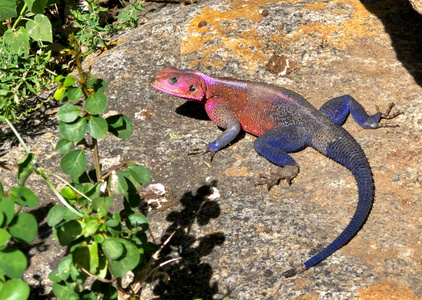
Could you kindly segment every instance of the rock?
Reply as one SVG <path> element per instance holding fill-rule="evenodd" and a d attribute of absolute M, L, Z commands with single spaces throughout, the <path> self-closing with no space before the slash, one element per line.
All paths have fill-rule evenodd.
<path fill-rule="evenodd" d="M 116 47 L 87 61 L 95 75 L 108 81 L 109 109 L 127 114 L 133 121 L 134 135 L 128 140 L 107 139 L 100 144 L 101 158 L 140 161 L 150 168 L 154 183 L 161 183 L 173 191 L 180 204 L 161 211 L 152 210 L 148 215 L 153 235 L 162 241 L 176 228 L 177 232 L 167 257 L 182 256 L 182 260 L 162 268 L 172 277 L 170 283 L 158 280 L 142 291 L 144 299 L 219 299 L 225 297 L 229 299 L 387 299 L 395 295 L 404 299 L 420 299 L 422 295 L 421 177 L 422 91 L 421 21 L 407 1 L 395 1 L 402 5 L 342 0 L 326 2 L 302 1 L 239 1 L 216 0 L 187 5 L 161 5 L 142 13 L 143 24 L 119 36 Z M 216 154 L 211 165 L 207 156 L 187 156 L 188 150 L 216 137 L 220 132 L 213 123 L 206 120 L 202 106 L 155 91 L 149 84 L 152 77 L 169 64 L 181 68 L 194 68 L 206 73 L 276 84 L 295 90 L 317 107 L 333 97 L 349 93 L 373 113 L 375 104 L 384 109 L 393 101 L 405 114 L 389 122 L 400 124 L 399 128 L 364 130 L 349 119 L 344 126 L 363 147 L 372 166 L 376 188 L 376 201 L 366 224 L 351 242 L 319 265 L 293 278 L 285 279 L 279 275 L 293 263 L 307 259 L 334 239 L 348 223 L 356 207 L 357 195 L 354 180 L 350 172 L 310 148 L 294 155 L 302 170 L 291 186 L 282 184 L 268 193 L 264 187 L 253 187 L 257 177 L 270 166 L 252 150 L 252 136 L 244 135 L 232 145 Z M 39 164 L 58 170 L 59 155 L 53 153 L 57 128 L 40 128 L 44 135 L 27 137 L 32 149 L 40 152 Z M 54 250 L 52 237 L 41 242 L 52 247 L 38 251 L 32 262 L 41 254 L 46 265 L 54 266 L 60 253 Z M 44 205 L 57 202 L 37 178 L 30 182 L 42 198 Z M 217 188 L 221 197 L 211 201 L 196 191 L 205 185 Z M 13 167 L 23 152 L 11 145 L 6 157 Z M 26 279 L 42 278 L 42 286 L 52 284 L 36 272 L 40 265 L 32 264 Z M 143 110 L 154 111 L 149 119 L 136 119 L 133 113 Z M 0 170 L 2 178 L 14 178 L 16 170 Z M 283 73 L 286 59 L 293 68 Z M 232 170 L 246 170 L 233 177 Z M 267 67 L 272 58 L 273 69 Z"/>

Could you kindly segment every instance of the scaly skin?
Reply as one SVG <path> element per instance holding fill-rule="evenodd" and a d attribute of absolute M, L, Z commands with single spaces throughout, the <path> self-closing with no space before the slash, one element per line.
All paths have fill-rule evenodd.
<path fill-rule="evenodd" d="M 369 163 L 362 149 L 352 136 L 341 127 L 350 113 L 358 124 L 364 128 L 376 128 L 397 126 L 380 123 L 381 118 L 389 119 L 396 117 L 400 112 L 390 115 L 391 105 L 385 114 L 378 112 L 373 115 L 368 115 L 360 104 L 352 97 L 347 95 L 335 98 L 327 102 L 318 110 L 297 93 L 281 87 L 271 85 L 210 76 L 191 70 L 184 70 L 168 67 L 155 77 L 152 82 L 153 87 L 168 94 L 193 101 L 204 103 L 206 111 L 211 120 L 225 130 L 217 139 L 206 146 L 207 151 L 216 152 L 228 145 L 243 130 L 259 137 L 254 142 L 254 149 L 261 155 L 274 164 L 281 167 L 276 173 L 261 178 L 260 184 L 268 184 L 268 190 L 282 179 L 286 179 L 289 183 L 299 172 L 299 166 L 288 153 L 300 151 L 309 146 L 349 169 L 355 177 L 358 188 L 359 200 L 354 216 L 344 231 L 327 247 L 304 263 L 297 264 L 291 269 L 282 274 L 286 277 L 291 277 L 319 263 L 351 240 L 364 224 L 370 212 L 374 198 L 374 181 Z"/>

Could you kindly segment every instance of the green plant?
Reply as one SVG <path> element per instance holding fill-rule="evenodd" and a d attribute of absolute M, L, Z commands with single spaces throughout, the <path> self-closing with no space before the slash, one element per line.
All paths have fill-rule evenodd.
<path fill-rule="evenodd" d="M 131 3 L 123 8 L 118 10 L 119 13 L 117 17 L 117 22 L 115 22 L 114 26 L 114 30 L 121 30 L 127 28 L 133 28 L 137 26 L 138 19 L 137 15 L 137 11 L 141 11 L 145 9 L 141 6 L 141 2 L 137 0 L 136 0 Z"/>
<path fill-rule="evenodd" d="M 64 6 L 60 0 L 0 0 L 0 115 L 13 120 L 18 119 L 36 106 L 27 102 L 28 96 L 33 95 L 42 90 L 53 81 L 56 75 L 73 71 L 67 68 L 71 58 L 58 56 L 52 49 L 59 49 L 69 46 L 62 40 L 67 40 L 69 32 L 73 32 L 78 38 L 86 53 L 90 53 L 107 46 L 106 36 L 114 31 L 136 26 L 137 22 L 136 11 L 142 10 L 141 4 L 137 0 L 118 10 L 119 14 L 115 22 L 108 24 L 101 21 L 100 15 L 109 9 L 100 6 L 101 1 L 86 0 L 87 6 L 81 6 L 81 1 L 67 1 Z M 49 47 L 54 40 L 54 47 Z M 69 4 L 69 12 L 66 10 Z M 66 22 L 67 18 L 70 22 Z M 20 109 L 24 104 L 24 108 Z"/>
<path fill-rule="evenodd" d="M 48 73 L 48 68 L 51 61 L 51 51 L 45 51 L 46 46 L 45 42 L 50 43 L 53 41 L 52 26 L 48 18 L 43 14 L 47 1 L 45 0 L 26 0 L 22 1 L 10 0 L 3 0 L 0 4 L 0 48 L 0 64 L 1 68 L 0 77 L 0 115 L 10 119 L 17 119 L 16 111 L 22 101 L 30 94 L 34 94 L 43 89 L 50 80 L 52 76 L 52 72 Z"/>
<path fill-rule="evenodd" d="M 25 187 L 19 186 L 14 188 L 7 192 L 4 191 L 2 183 L 0 181 L 0 299 L 15 299 L 19 300 L 28 298 L 30 292 L 30 288 L 21 278 L 27 268 L 28 263 L 25 256 L 13 242 L 26 243 L 30 243 L 35 239 L 38 229 L 38 223 L 33 215 L 25 212 L 21 212 L 22 207 L 27 207 L 32 208 L 38 206 L 38 198 L 32 191 Z M 26 164 L 25 159 L 19 163 L 20 167 Z"/>
<path fill-rule="evenodd" d="M 106 110 L 107 97 L 104 91 L 107 87 L 107 83 L 100 79 L 92 78 L 82 70 L 82 53 L 75 37 L 71 37 L 72 48 L 67 51 L 75 57 L 79 78 L 72 75 L 66 77 L 58 76 L 56 81 L 60 87 L 55 94 L 55 98 L 64 103 L 58 111 L 59 123 L 59 140 L 56 146 L 56 151 L 63 155 L 60 164 L 62 171 L 70 176 L 71 182 L 66 181 L 60 177 L 42 169 L 8 118 L 0 116 L 10 127 L 27 153 L 26 157 L 19 163 L 18 184 L 24 185 L 28 177 L 35 172 L 45 180 L 64 206 L 55 206 L 48 212 L 47 223 L 53 227 L 53 234 L 60 244 L 68 247 L 70 254 L 61 260 L 57 269 L 51 272 L 49 277 L 53 282 L 53 291 L 59 300 L 66 299 L 95 299 L 99 298 L 117 299 L 118 295 L 128 297 L 138 294 L 145 280 L 166 273 L 159 272 L 159 268 L 172 260 L 153 267 L 153 262 L 157 260 L 161 248 L 148 241 L 146 233 L 149 225 L 145 216 L 135 211 L 141 202 L 138 190 L 151 178 L 146 166 L 127 161 L 106 174 L 102 174 L 99 156 L 98 140 L 105 139 L 109 132 L 122 139 L 129 138 L 133 132 L 130 120 L 124 115 L 117 115 L 104 118 L 100 115 Z M 24 234 L 12 228 L 14 222 L 11 214 L 13 202 L 32 207 L 38 203 L 29 189 L 22 187 L 17 187 L 1 198 L 0 215 L 8 219 L 0 224 L 9 226 L 11 236 L 30 242 L 29 233 Z M 16 287 L 17 281 L 6 281 L 6 276 L 13 279 L 22 275 L 26 265 L 16 274 L 7 274 L 1 260 L 3 247 L 0 250 L 0 287 L 6 287 L 6 291 Z M 65 184 L 59 193 L 49 179 L 47 173 L 55 176 Z M 123 289 L 121 277 L 130 271 L 135 274 L 133 281 Z M 123 209 L 119 211 L 110 211 L 116 196 L 121 197 L 123 201 Z M 87 150 L 92 152 L 94 168 L 89 171 L 86 154 Z M 28 223 L 30 214 L 18 214 L 16 223 L 23 227 L 21 219 Z M 85 282 L 88 277 L 95 279 L 90 288 L 85 290 Z M 6 241 L 10 238 L 7 232 L 0 230 L 0 238 Z M 26 293 L 27 285 L 22 282 L 26 288 L 17 287 L 19 292 Z M 31 235 L 36 226 L 31 222 Z M 0 196 L 4 194 L 1 187 Z"/>
<path fill-rule="evenodd" d="M 137 18 L 136 11 L 143 10 L 140 1 L 136 0 L 125 7 L 117 10 L 119 13 L 117 17 L 117 21 L 113 23 L 107 23 L 107 21 L 102 21 L 101 17 L 107 15 L 108 9 L 100 6 L 103 1 L 93 0 L 87 0 L 81 10 L 81 6 L 74 6 L 70 11 L 70 15 L 74 18 L 73 23 L 78 29 L 75 34 L 77 37 L 82 47 L 89 53 L 95 52 L 99 47 L 98 45 L 108 49 L 106 36 L 118 30 L 122 30 L 131 27 L 135 27 L 137 24 Z"/>
<path fill-rule="evenodd" d="M 99 295 L 109 298 L 116 298 L 118 293 L 134 293 L 133 286 L 123 290 L 120 278 L 130 271 L 141 274 L 136 281 L 156 271 L 150 269 L 149 259 L 159 247 L 147 241 L 146 231 L 149 225 L 145 216 L 134 211 L 141 201 L 137 192 L 150 178 L 149 171 L 145 166 L 126 162 L 106 174 L 102 174 L 98 150 L 98 140 L 105 138 L 109 132 L 122 139 L 130 137 L 132 133 L 132 126 L 129 119 L 124 115 L 115 115 L 104 119 L 101 115 L 106 109 L 107 97 L 104 91 L 107 87 L 107 83 L 101 79 L 91 78 L 81 68 L 81 51 L 76 38 L 72 38 L 73 48 L 70 52 L 75 57 L 79 74 L 79 79 L 72 75 L 66 77 L 58 76 L 55 81 L 61 86 L 55 93 L 55 99 L 66 103 L 58 110 L 59 124 L 59 139 L 55 150 L 63 156 L 60 164 L 62 171 L 70 175 L 73 184 L 67 184 L 60 193 L 70 205 L 78 208 L 77 213 L 60 206 L 53 207 L 48 214 L 48 224 L 53 227 L 53 234 L 61 244 L 69 247 L 71 253 L 61 261 L 58 268 L 49 275 L 53 283 L 53 291 L 59 299 L 72 299 L 82 294 L 90 297 Z M 123 195 L 123 211 L 111 213 L 109 210 L 114 200 L 113 195 Z M 95 167 L 90 172 L 86 172 L 87 165 L 86 150 L 91 150 Z M 83 291 L 83 284 L 88 276 L 95 278 L 90 290 Z M 72 104 L 79 101 L 83 97 L 83 105 Z M 117 289 L 109 283 L 116 282 Z"/>

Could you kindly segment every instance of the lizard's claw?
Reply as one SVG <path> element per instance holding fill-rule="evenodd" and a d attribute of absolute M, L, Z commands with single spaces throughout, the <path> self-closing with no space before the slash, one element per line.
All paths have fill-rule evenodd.
<path fill-rule="evenodd" d="M 210 160 L 211 163 L 212 161 L 214 156 L 216 152 L 217 151 L 212 151 L 208 150 L 205 148 L 191 148 L 193 149 L 189 150 L 188 155 L 195 155 L 199 154 L 202 155 L 207 153 L 211 153 Z"/>
<path fill-rule="evenodd" d="M 288 184 L 291 185 L 292 180 L 298 175 L 299 171 L 299 167 L 296 165 L 294 166 L 286 166 L 282 168 L 278 168 L 274 172 L 274 170 L 269 173 L 271 174 L 260 174 L 260 178 L 259 181 L 254 185 L 256 186 L 261 185 L 265 185 L 266 183 L 268 191 L 275 185 L 277 185 L 281 180 L 285 179 Z"/>
<path fill-rule="evenodd" d="M 201 154 L 201 155 L 206 153 L 209 151 L 204 148 L 193 148 L 188 151 L 188 155 L 194 155 Z"/>
<path fill-rule="evenodd" d="M 380 111 L 379 107 L 377 105 L 376 108 L 378 114 L 379 114 L 381 119 L 391 119 L 396 117 L 404 113 L 403 111 L 398 111 L 394 113 L 390 114 L 392 109 L 395 105 L 394 103 L 390 103 L 387 109 L 384 113 Z M 378 123 L 376 127 L 376 128 L 387 127 L 397 127 L 400 125 L 396 124 L 380 123 Z"/>

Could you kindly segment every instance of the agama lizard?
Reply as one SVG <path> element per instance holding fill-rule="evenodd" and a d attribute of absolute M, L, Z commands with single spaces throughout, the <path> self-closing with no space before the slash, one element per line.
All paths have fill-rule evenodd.
<path fill-rule="evenodd" d="M 254 143 L 255 150 L 273 164 L 282 167 L 275 173 L 261 178 L 261 184 L 267 184 L 269 189 L 283 178 L 289 183 L 298 175 L 299 168 L 296 162 L 288 153 L 300 151 L 309 146 L 349 169 L 354 176 L 357 183 L 359 198 L 357 208 L 350 222 L 341 234 L 330 244 L 317 254 L 305 262 L 297 265 L 282 274 L 286 277 L 294 276 L 319 263 L 349 242 L 361 228 L 369 215 L 374 199 L 374 181 L 370 166 L 363 150 L 353 137 L 341 127 L 350 113 L 356 122 L 363 128 L 393 127 L 397 125 L 380 123 L 380 119 L 392 119 L 402 112 L 390 114 L 391 108 L 395 105 L 391 104 L 386 113 L 381 113 L 377 106 L 377 113 L 369 115 L 355 99 L 348 95 L 341 96 L 328 101 L 318 110 L 300 95 L 293 91 L 273 85 L 209 76 L 193 70 L 183 70 L 168 66 L 151 81 L 154 88 L 165 93 L 189 100 L 204 103 L 206 111 L 210 119 L 224 130 L 216 140 L 207 144 L 206 151 L 214 153 L 220 150 L 233 141 L 242 129 L 258 137 Z"/>

